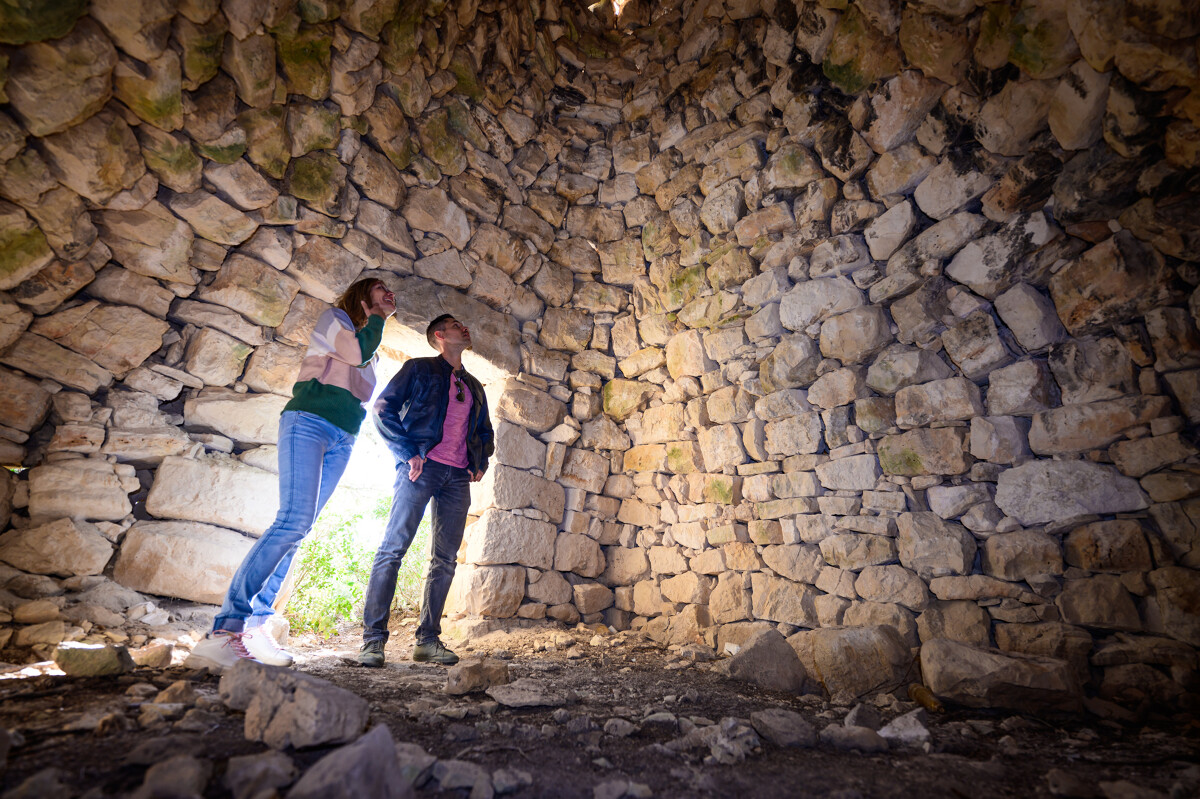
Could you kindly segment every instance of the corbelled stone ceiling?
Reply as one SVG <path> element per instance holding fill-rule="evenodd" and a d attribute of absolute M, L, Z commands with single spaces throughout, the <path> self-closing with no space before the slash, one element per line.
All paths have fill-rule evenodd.
<path fill-rule="evenodd" d="M 391 357 L 422 356 L 424 323 L 445 310 L 472 325 L 478 345 L 467 365 L 488 383 L 499 444 L 460 557 L 452 610 L 490 618 L 598 622 L 725 654 L 765 629 L 779 631 L 830 695 L 895 683 L 918 650 L 924 681 L 940 696 L 969 704 L 1017 702 L 1032 685 L 1047 704 L 1075 707 L 1084 693 L 1120 702 L 1140 691 L 1163 703 L 1195 690 L 1200 627 L 1200 463 L 1194 435 L 1200 417 L 1199 6 L 1187 0 L 921 0 L 705 0 L 588 8 L 570 1 L 401 3 L 397 0 L 73 0 L 0 6 L 0 439 L 0 555 L 0 661 L 45 660 L 62 640 L 140 643 L 212 613 L 240 559 L 274 517 L 276 425 L 315 319 L 353 280 L 374 275 L 395 288 L 400 308 L 384 339 Z M 857 670 L 833 668 L 852 651 Z"/>

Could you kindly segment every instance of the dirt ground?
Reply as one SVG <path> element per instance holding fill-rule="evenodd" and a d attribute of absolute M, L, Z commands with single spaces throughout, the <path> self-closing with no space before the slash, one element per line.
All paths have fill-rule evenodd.
<path fill-rule="evenodd" d="M 926 746 L 867 755 L 819 744 L 814 748 L 781 748 L 764 741 L 739 763 L 715 763 L 705 747 L 675 753 L 665 746 L 682 734 L 668 716 L 648 723 L 649 715 L 665 710 L 688 729 L 778 706 L 800 712 L 817 730 L 842 721 L 851 708 L 832 706 L 819 697 L 775 694 L 729 681 L 685 652 L 667 652 L 635 635 L 604 636 L 590 630 L 546 627 L 492 633 L 467 644 L 449 641 L 462 656 L 487 655 L 508 661 L 511 678 L 535 677 L 557 689 L 570 688 L 578 699 L 562 708 L 507 709 L 480 693 L 457 698 L 444 694 L 444 668 L 411 662 L 411 624 L 394 632 L 385 669 L 369 670 L 352 663 L 359 632 L 351 629 L 329 641 L 292 639 L 298 668 L 363 696 L 370 702 L 373 723 L 386 722 L 396 742 L 416 743 L 438 758 L 472 761 L 492 772 L 505 768 L 526 772 L 532 783 L 515 790 L 514 797 L 602 797 L 605 783 L 624 779 L 647 786 L 653 797 L 926 797 L 1100 796 L 1109 799 L 1183 798 L 1200 796 L 1200 722 L 1166 707 L 1125 723 L 1088 716 L 1041 717 L 957 708 L 927 718 L 931 739 Z M 231 796 L 222 777 L 229 757 L 265 751 L 265 745 L 243 739 L 241 714 L 218 706 L 217 677 L 176 667 L 159 670 L 143 669 L 115 678 L 72 678 L 51 675 L 0 681 L 0 726 L 17 734 L 0 781 L 2 795 L 121 796 L 138 789 L 148 766 L 180 751 L 210 760 L 213 768 L 204 796 Z M 180 679 L 190 680 L 203 699 L 187 720 L 169 720 L 143 728 L 141 699 L 127 694 L 132 685 L 149 683 L 161 689 Z M 63 789 L 11 793 L 28 778 L 50 767 L 62 769 Z M 870 701 L 886 722 L 917 705 L 885 695 Z M 625 718 L 638 728 L 626 738 L 606 734 L 602 727 L 612 718 Z M 329 747 L 289 753 L 301 771 L 329 751 Z M 440 792 L 432 779 L 416 795 L 468 796 L 467 790 Z"/>

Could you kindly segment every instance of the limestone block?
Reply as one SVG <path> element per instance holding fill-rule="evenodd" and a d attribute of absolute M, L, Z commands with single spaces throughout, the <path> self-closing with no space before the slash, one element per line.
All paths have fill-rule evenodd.
<path fill-rule="evenodd" d="M 990 152 L 1002 155 L 1017 156 L 1025 154 L 1031 140 L 1045 125 L 1056 83 L 1046 80 L 1012 80 L 983 103 L 976 120 L 976 139 Z"/>
<path fill-rule="evenodd" d="M 707 472 L 719 472 L 728 466 L 734 466 L 746 462 L 747 457 L 740 432 L 735 425 L 727 424 L 705 428 L 699 431 L 698 439 L 705 466 Z"/>
<path fill-rule="evenodd" d="M 167 208 L 154 200 L 137 210 L 103 210 L 95 213 L 95 220 L 105 243 L 112 251 L 114 260 L 130 271 L 147 277 L 194 285 L 198 278 L 192 274 L 189 261 L 192 254 L 194 235 L 187 223 L 173 216 Z"/>
<path fill-rule="evenodd" d="M 818 593 L 813 587 L 755 571 L 751 576 L 752 611 L 756 619 L 763 619 L 808 627 L 816 626 L 817 621 L 814 601 Z"/>
<path fill-rule="evenodd" d="M 236 570 L 253 543 L 251 539 L 222 528 L 191 522 L 162 522 L 138 521 L 131 527 L 124 538 L 114 571 L 114 579 L 120 584 L 137 591 L 212 604 L 220 604 Z M 196 563 L 205 563 L 205 569 L 195 569 Z"/>
<path fill-rule="evenodd" d="M 894 627 L 876 625 L 866 627 L 834 629 L 818 629 L 799 632 L 787 639 L 806 668 L 830 695 L 859 697 L 875 691 L 886 691 L 904 684 L 908 677 L 912 659 L 909 648 Z"/>
<path fill-rule="evenodd" d="M 876 306 L 862 306 L 825 320 L 821 327 L 820 338 L 821 353 L 827 357 L 839 359 L 844 364 L 855 364 L 868 360 L 893 341 L 889 318 L 885 310 Z"/>
<path fill-rule="evenodd" d="M 862 454 L 825 462 L 816 466 L 816 475 L 823 487 L 829 490 L 841 490 L 861 491 L 874 489 L 880 475 L 878 459 L 872 454 Z"/>
<path fill-rule="evenodd" d="M 525 592 L 525 568 L 520 566 L 476 566 L 468 564 L 457 569 L 448 600 L 448 608 L 453 612 L 462 612 L 473 615 L 507 618 L 515 614 Z"/>
<path fill-rule="evenodd" d="M 700 332 L 696 330 L 690 330 L 675 335 L 668 341 L 666 349 L 666 366 L 673 379 L 688 376 L 698 377 L 716 368 L 717 364 L 707 356 Z"/>
<path fill-rule="evenodd" d="M 1022 463 L 1032 457 L 1028 444 L 1028 421 L 1017 417 L 1007 416 L 980 416 L 971 420 L 970 446 L 971 455 L 976 458 L 1002 464 L 1010 465 Z"/>
<path fill-rule="evenodd" d="M 1171 637 L 1194 646 L 1200 641 L 1200 612 L 1195 593 L 1196 571 L 1179 566 L 1168 566 L 1149 573 L 1148 578 L 1155 591 L 1155 598 L 1162 631 Z"/>
<path fill-rule="evenodd" d="M 977 311 L 950 328 L 941 336 L 947 354 L 968 379 L 979 380 L 991 372 L 1012 362 L 1013 357 L 1000 338 L 995 322 L 990 314 L 984 311 Z"/>
<path fill-rule="evenodd" d="M 755 402 L 755 414 L 759 419 L 769 422 L 800 415 L 813 410 L 812 406 L 808 401 L 806 391 L 799 389 L 784 389 L 763 395 Z"/>
<path fill-rule="evenodd" d="M 913 196 L 918 207 L 927 215 L 936 220 L 945 220 L 972 200 L 984 194 L 994 181 L 990 175 L 971 165 L 958 165 L 947 159 L 938 163 L 917 186 Z"/>
<path fill-rule="evenodd" d="M 764 390 L 770 393 L 783 389 L 801 387 L 809 384 L 817 378 L 816 369 L 820 362 L 820 353 L 812 340 L 804 334 L 795 334 L 783 338 L 770 354 L 760 364 L 759 376 Z"/>
<path fill-rule="evenodd" d="M 989 536 L 983 543 L 981 563 L 984 573 L 1004 580 L 1017 581 L 1040 575 L 1057 575 L 1063 572 L 1062 547 L 1057 539 L 1043 533 L 1028 530 Z"/>
<path fill-rule="evenodd" d="M 809 412 L 767 423 L 765 428 L 766 448 L 769 453 L 790 455 L 800 453 L 814 453 L 820 451 L 823 444 L 823 426 L 820 415 L 815 412 Z"/>
<path fill-rule="evenodd" d="M 470 239 L 471 228 L 465 212 L 440 189 L 415 189 L 410 192 L 402 213 L 409 225 L 419 230 L 437 233 L 446 236 L 457 249 L 464 249 Z"/>
<path fill-rule="evenodd" d="M 290 397 L 305 354 L 304 349 L 274 341 L 256 349 L 249 359 L 243 380 L 250 389 L 254 391 Z"/>
<path fill-rule="evenodd" d="M 0 425 L 24 432 L 30 432 L 40 426 L 49 412 L 51 401 L 51 394 L 38 382 L 7 370 L 0 370 L 0 380 L 6 389 L 0 394 Z"/>
<path fill-rule="evenodd" d="M 751 593 L 748 589 L 747 579 L 744 575 L 731 572 L 726 572 L 719 575 L 717 583 L 709 595 L 708 606 L 714 624 L 724 624 L 751 619 L 753 611 Z"/>
<path fill-rule="evenodd" d="M 555 525 L 562 521 L 565 505 L 565 495 L 563 486 L 549 480 L 498 463 L 487 471 L 472 499 L 472 511 L 476 513 L 488 508 L 507 510 L 534 508 L 547 514 Z"/>
<path fill-rule="evenodd" d="M 1081 461 L 1031 461 L 1000 474 L 995 502 L 1003 511 L 1026 526 L 1064 520 L 1084 515 L 1127 512 L 1147 507 L 1147 498 L 1134 480 L 1121 475 L 1112 467 Z"/>
<path fill-rule="evenodd" d="M 611 586 L 627 586 L 632 585 L 649 575 L 649 564 L 646 551 L 640 548 L 633 549 L 616 546 L 604 547 L 606 564 L 605 569 L 599 579 L 603 584 Z"/>
<path fill-rule="evenodd" d="M 777 630 L 762 630 L 751 635 L 729 661 L 729 675 L 731 679 L 747 682 L 766 690 L 799 693 L 803 692 L 808 676 L 796 653 Z"/>
<path fill-rule="evenodd" d="M 833 315 L 846 312 L 859 307 L 865 303 L 864 294 L 847 277 L 837 276 L 803 281 L 785 293 L 780 302 L 780 321 L 788 330 L 803 331 L 813 324 Z"/>
<path fill-rule="evenodd" d="M 914 476 L 929 474 L 953 475 L 966 473 L 970 467 L 966 452 L 967 446 L 967 431 L 963 428 L 942 428 L 930 429 L 920 428 L 898 435 L 885 436 L 879 443 L 878 454 L 883 473 Z"/>
<path fill-rule="evenodd" d="M 976 551 L 976 543 L 970 532 L 960 524 L 944 520 L 931 512 L 902 513 L 897 520 L 897 538 L 900 563 L 926 580 L 947 575 L 965 575 L 971 573 Z"/>
<path fill-rule="evenodd" d="M 113 554 L 113 547 L 94 525 L 87 522 L 64 518 L 50 523 L 20 530 L 14 529 L 0 536 L 0 560 L 26 572 L 64 577 L 101 574 Z"/>
<path fill-rule="evenodd" d="M 154 482 L 146 499 L 146 511 L 158 519 L 176 519 L 206 523 L 242 531 L 256 536 L 265 531 L 274 520 L 278 507 L 278 479 L 276 475 L 229 459 L 192 460 L 176 456 L 166 457 L 155 474 Z"/>
<path fill-rule="evenodd" d="M 498 417 L 536 432 L 546 432 L 559 424 L 567 413 L 565 404 L 546 393 L 510 377 L 505 383 L 496 411 Z"/>
<path fill-rule="evenodd" d="M 114 457 L 118 462 L 139 465 L 157 465 L 167 456 L 184 454 L 195 444 L 184 431 L 178 428 L 168 426 L 159 428 L 127 429 L 110 428 L 99 452 Z"/>
<path fill-rule="evenodd" d="M 250 355 L 253 348 L 231 337 L 212 328 L 205 328 L 194 335 L 189 342 L 186 351 L 184 366 L 187 372 L 210 386 L 224 386 L 230 384 L 241 375 L 245 361 Z"/>
<path fill-rule="evenodd" d="M 33 41 L 12 53 L 5 93 L 29 133 L 39 137 L 63 131 L 83 121 L 100 110 L 111 95 L 111 73 L 117 62 L 117 54 L 108 38 L 93 20 L 85 17 L 68 30 L 42 41 Z"/>
<path fill-rule="evenodd" d="M 609 473 L 609 459 L 602 454 L 574 447 L 568 447 L 561 471 L 557 481 L 568 488 L 575 488 L 599 494 Z"/>
<path fill-rule="evenodd" d="M 819 547 L 811 544 L 788 544 L 763 547 L 762 557 L 767 566 L 782 576 L 790 580 L 803 583 L 815 584 L 818 576 L 825 564 Z"/>
<path fill-rule="evenodd" d="M 987 398 L 988 414 L 992 416 L 1003 416 L 1008 415 L 1027 416 L 1046 409 L 1053 403 L 1049 369 L 1044 361 L 1026 360 L 993 371 L 989 376 L 989 385 Z"/>
<path fill-rule="evenodd" d="M 987 647 L 990 643 L 989 631 L 991 620 L 986 610 L 974 602 L 959 600 L 955 601 L 932 601 L 916 619 L 919 638 L 922 643 L 943 638 L 974 646 Z"/>
<path fill-rule="evenodd" d="M 869 223 L 864 230 L 864 237 L 872 259 L 884 262 L 907 240 L 916 222 L 914 209 L 910 202 L 904 201 L 895 205 Z"/>
<path fill-rule="evenodd" d="M 1170 306 L 1179 296 L 1179 287 L 1169 276 L 1168 268 L 1158 252 L 1126 231 L 1122 231 L 1088 250 L 1053 276 L 1049 283 L 1050 293 L 1060 319 L 1071 334 L 1078 337 L 1101 331 L 1111 325 L 1143 314 L 1152 308 Z"/>
<path fill-rule="evenodd" d="M 554 560 L 555 540 L 556 532 L 553 525 L 492 508 L 485 511 L 479 520 L 466 529 L 466 562 L 477 565 L 518 564 L 543 569 L 550 569 Z"/>
<path fill-rule="evenodd" d="M 924 427 L 932 423 L 971 419 L 984 413 L 978 386 L 960 376 L 904 387 L 895 393 L 896 424 L 902 428 Z"/>
<path fill-rule="evenodd" d="M 614 592 L 609 588 L 597 583 L 581 583 L 573 586 L 573 597 L 575 605 L 582 614 L 598 613 L 614 605 Z"/>
<path fill-rule="evenodd" d="M 913 611 L 919 612 L 925 608 L 931 599 L 925 583 L 913 572 L 901 566 L 891 565 L 881 566 L 868 566 L 861 571 L 855 581 L 855 590 L 860 597 L 871 602 L 899 604 Z"/>
<path fill-rule="evenodd" d="M 4 249 L 0 257 L 0 288 L 7 289 L 15 287 L 35 275 L 54 260 L 54 253 L 47 242 L 44 232 L 26 214 L 20 207 L 0 200 L 0 246 Z"/>
<path fill-rule="evenodd" d="M 671 602 L 691 604 L 707 604 L 712 590 L 713 581 L 709 578 L 690 572 L 686 572 L 661 581 L 659 587 L 666 600 Z"/>
<path fill-rule="evenodd" d="M 88 285 L 88 294 L 99 299 L 118 305 L 134 306 L 161 318 L 167 316 L 175 299 L 175 295 L 153 279 L 110 263 L 97 273 L 94 279 Z"/>
<path fill-rule="evenodd" d="M 169 323 L 136 309 L 120 306 L 103 305 L 95 300 L 52 315 L 39 318 L 31 327 L 31 331 L 77 352 L 120 378 L 139 365 L 162 346 L 164 334 L 170 329 Z"/>
<path fill-rule="evenodd" d="M 922 349 L 896 344 L 888 347 L 875 358 L 866 374 L 866 385 L 881 394 L 893 394 L 904 388 L 932 381 L 941 381 L 952 376 L 952 369 L 937 355 Z"/>
<path fill-rule="evenodd" d="M 199 299 L 225 306 L 239 312 L 255 324 L 276 327 L 283 321 L 300 288 L 296 280 L 259 260 L 234 253 L 223 263 L 214 281 L 197 293 Z M 248 343 L 257 344 L 262 342 L 250 341 Z"/>
<path fill-rule="evenodd" d="M 46 520 L 67 517 L 79 520 L 102 521 L 118 521 L 128 515 L 132 509 L 125 487 L 111 465 L 104 461 L 74 460 L 39 466 L 29 470 L 29 488 L 28 513 L 34 520 Z"/>
<path fill-rule="evenodd" d="M 1117 576 L 1105 574 L 1082 578 L 1064 580 L 1062 593 L 1057 597 L 1056 602 L 1065 622 L 1087 627 L 1138 632 L 1144 628 L 1132 597 Z"/>
<path fill-rule="evenodd" d="M 1066 332 L 1057 316 L 1052 301 L 1027 283 L 1019 283 L 995 298 L 996 310 L 1003 322 L 1010 328 L 1020 345 L 1028 352 L 1040 352 L 1066 338 Z"/>
<path fill-rule="evenodd" d="M 542 345 L 550 349 L 579 353 L 586 349 L 594 328 L 590 315 L 583 311 L 558 308 L 548 308 L 544 314 L 539 340 Z"/>
<path fill-rule="evenodd" d="M 1170 400 L 1162 396 L 1142 396 L 1078 405 L 1070 405 L 1034 414 L 1029 433 L 1029 446 L 1035 452 L 1042 455 L 1078 453 L 1105 447 L 1117 439 L 1128 428 L 1145 424 L 1169 412 Z"/>
<path fill-rule="evenodd" d="M 868 534 L 838 533 L 821 539 L 819 545 L 822 556 L 829 565 L 852 571 L 859 570 L 868 566 L 886 564 L 897 559 L 896 541 L 888 537 Z"/>
<path fill-rule="evenodd" d="M 217 394 L 190 398 L 184 403 L 184 420 L 187 427 L 214 431 L 243 444 L 270 444 L 277 443 L 279 416 L 288 401 L 286 397 L 269 394 Z"/>
<path fill-rule="evenodd" d="M 132 187 L 145 173 L 145 164 L 141 158 L 136 139 L 125 121 L 108 111 L 102 111 L 83 122 L 62 132 L 47 136 L 42 141 L 49 166 L 57 179 L 76 193 L 96 203 L 105 203 L 121 190 Z"/>
<path fill-rule="evenodd" d="M 586 535 L 563 533 L 556 538 L 554 553 L 554 570 L 564 572 L 573 572 L 585 577 L 596 577 L 602 574 L 606 566 L 604 554 L 598 542 Z"/>
<path fill-rule="evenodd" d="M 551 605 L 558 605 L 570 602 L 573 596 L 573 590 L 571 584 L 558 571 L 545 571 L 540 573 L 534 578 L 534 572 L 529 572 L 530 576 L 525 589 L 526 596 L 533 601 Z"/>
<path fill-rule="evenodd" d="M 930 690 L 940 698 L 973 707 L 999 707 L 1028 711 L 1050 707 L 1062 710 L 1076 711 L 1082 706 L 1082 693 L 1072 670 L 1066 661 L 1029 655 L 1021 655 L 974 647 L 947 639 L 936 639 L 923 644 L 920 655 L 921 673 Z"/>
<path fill-rule="evenodd" d="M 1063 542 L 1064 558 L 1069 565 L 1092 572 L 1149 572 L 1152 567 L 1151 554 L 1142 525 L 1139 521 L 1130 518 L 1090 523 L 1076 528 L 1067 535 Z"/>

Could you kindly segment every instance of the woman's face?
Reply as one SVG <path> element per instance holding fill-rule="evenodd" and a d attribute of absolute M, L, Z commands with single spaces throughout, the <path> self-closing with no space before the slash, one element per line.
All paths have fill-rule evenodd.
<path fill-rule="evenodd" d="M 381 282 L 377 282 L 371 287 L 369 295 L 370 299 L 369 305 L 372 307 L 378 307 L 382 306 L 391 311 L 395 309 L 395 300 L 393 292 L 389 289 Z"/>

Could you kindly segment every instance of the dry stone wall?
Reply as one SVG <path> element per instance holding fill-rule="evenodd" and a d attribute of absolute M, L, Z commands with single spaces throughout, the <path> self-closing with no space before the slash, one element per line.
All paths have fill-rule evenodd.
<path fill-rule="evenodd" d="M 101 0 L 5 14 L 0 75 L 0 364 L 0 456 L 29 468 L 0 489 L 6 606 L 49 595 L 60 612 L 48 628 L 16 627 L 19 644 L 101 635 L 115 619 L 87 613 L 86 592 L 110 586 L 213 603 L 245 548 L 272 520 L 274 426 L 314 318 L 355 278 L 373 273 L 396 288 L 401 306 L 384 343 L 397 353 L 422 354 L 419 331 L 442 309 L 471 322 L 479 350 L 468 365 L 488 382 L 497 433 L 496 462 L 478 491 L 451 602 L 456 613 L 635 626 L 661 642 L 731 651 L 765 626 L 779 629 L 830 693 L 856 693 L 896 677 L 919 645 L 925 680 L 969 703 L 1000 701 L 984 673 L 1041 690 L 1049 703 L 1071 707 L 1080 686 L 1116 702 L 1173 699 L 1194 688 L 1200 632 L 1200 481 L 1194 435 L 1200 412 L 1198 165 L 1200 161 L 1199 13 L 1179 0 L 841 1 L 706 0 L 596 8 L 549 2 L 480 3 Z"/>

